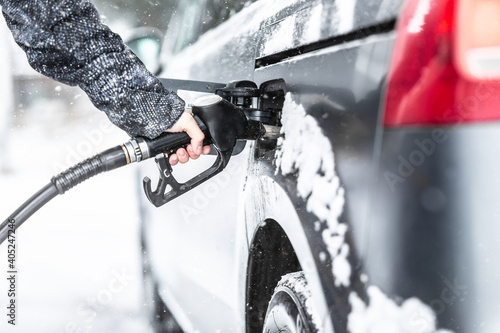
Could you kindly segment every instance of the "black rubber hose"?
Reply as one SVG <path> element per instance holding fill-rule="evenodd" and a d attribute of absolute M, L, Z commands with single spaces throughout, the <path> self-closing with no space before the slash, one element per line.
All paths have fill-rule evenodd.
<path fill-rule="evenodd" d="M 68 190 L 86 180 L 103 172 L 112 170 L 127 164 L 126 157 L 121 145 L 116 147 L 112 148 L 85 160 L 67 170 L 52 178 L 51 181 L 57 189 L 59 194 L 63 194 Z"/>
<path fill-rule="evenodd" d="M 30 198 L 22 205 L 10 216 L 0 226 L 0 244 L 4 242 L 8 237 L 8 235 L 14 231 L 25 221 L 33 214 L 39 209 L 52 199 L 59 194 L 57 188 L 51 183 L 49 183 Z"/>
<path fill-rule="evenodd" d="M 22 205 L 0 225 L 0 245 L 7 239 L 9 234 L 16 230 L 25 221 L 33 214 L 52 199 L 59 194 L 64 194 L 67 190 L 100 173 L 118 168 L 127 164 L 126 156 L 121 146 L 117 146 L 87 159 L 82 162 L 52 178 L 50 183 L 35 194 Z"/>

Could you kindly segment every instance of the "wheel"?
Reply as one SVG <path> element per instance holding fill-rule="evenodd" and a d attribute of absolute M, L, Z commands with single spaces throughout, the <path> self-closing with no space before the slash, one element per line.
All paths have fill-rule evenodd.
<path fill-rule="evenodd" d="M 263 328 L 263 333 L 318 333 L 318 328 L 314 318 L 316 318 L 311 298 L 311 294 L 304 275 L 302 271 L 291 273 L 284 275 L 276 287 L 270 301 L 266 315 Z"/>

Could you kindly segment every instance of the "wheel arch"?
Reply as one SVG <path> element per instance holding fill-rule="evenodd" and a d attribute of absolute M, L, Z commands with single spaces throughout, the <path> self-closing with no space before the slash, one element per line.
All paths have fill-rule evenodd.
<path fill-rule="evenodd" d="M 246 304 L 245 308 L 246 332 L 251 333 L 260 332 L 271 295 L 282 275 L 299 270 L 303 270 L 307 280 L 310 285 L 314 303 L 319 316 L 323 318 L 323 332 L 327 333 L 334 332 L 327 303 L 312 250 L 302 223 L 291 200 L 284 189 L 270 177 L 264 175 L 253 179 L 248 187 L 245 202 L 245 216 L 247 227 L 247 234 L 250 240 L 246 277 Z M 261 195 L 266 192 L 266 196 Z"/>
<path fill-rule="evenodd" d="M 248 265 L 246 293 L 246 314 L 247 332 L 261 332 L 269 300 L 273 294 L 274 289 L 281 278 L 285 274 L 301 270 L 300 264 L 289 238 L 276 220 L 268 219 L 261 223 L 255 234 L 250 250 L 248 261 Z"/>

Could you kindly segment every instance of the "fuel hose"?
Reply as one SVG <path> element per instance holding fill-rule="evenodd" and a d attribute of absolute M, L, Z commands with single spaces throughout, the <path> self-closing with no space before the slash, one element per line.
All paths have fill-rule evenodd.
<path fill-rule="evenodd" d="M 52 178 L 50 182 L 30 198 L 23 204 L 0 225 L 0 245 L 32 215 L 57 195 L 62 195 L 70 189 L 88 179 L 99 174 L 113 170 L 132 163 L 140 162 L 160 154 L 173 153 L 179 148 L 187 146 L 191 140 L 187 133 L 163 133 L 155 139 L 141 138 L 143 137 L 134 138 L 123 144 L 107 150 L 83 161 Z M 209 95 L 199 98 L 193 108 L 194 117 L 205 137 L 203 145 L 213 144 L 218 152 L 218 158 L 214 166 L 194 178 L 192 182 L 188 182 L 181 186 L 170 175 L 166 176 L 168 169 L 164 170 L 162 177 L 169 178 L 171 186 L 178 187 L 178 193 L 168 198 L 162 193 L 152 192 L 149 185 L 145 195 L 158 207 L 175 197 L 184 193 L 221 171 L 227 164 L 237 140 L 256 140 L 262 138 L 272 138 L 276 139 L 279 134 L 279 129 L 274 126 L 265 125 L 258 121 L 247 119 L 243 111 L 233 104 L 217 95 Z M 165 183 L 160 180 L 164 187 Z"/>
<path fill-rule="evenodd" d="M 134 138 L 122 145 L 109 149 L 83 161 L 52 178 L 50 182 L 25 202 L 0 225 L 0 245 L 8 238 L 9 234 L 13 232 L 18 228 L 32 215 L 52 199 L 58 195 L 62 195 L 70 189 L 88 179 L 101 173 L 110 171 L 135 162 L 139 162 L 161 153 L 173 151 L 190 143 L 190 138 L 185 132 L 180 133 L 164 133 L 152 140 L 145 138 Z M 205 135 L 205 143 L 209 142 L 209 134 L 206 126 L 197 118 L 198 125 Z"/>

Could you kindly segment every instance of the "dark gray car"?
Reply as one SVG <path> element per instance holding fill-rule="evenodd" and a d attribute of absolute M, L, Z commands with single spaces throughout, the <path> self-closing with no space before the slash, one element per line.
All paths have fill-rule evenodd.
<path fill-rule="evenodd" d="M 237 80 L 251 80 L 260 88 L 261 97 L 273 101 L 272 114 L 260 119 L 281 127 L 282 137 L 276 142 L 247 143 L 242 152 L 232 158 L 225 172 L 157 210 L 144 201 L 142 230 L 147 288 L 158 331 L 213 332 L 425 332 L 498 332 L 500 258 L 496 255 L 500 246 L 500 175 L 498 171 L 500 130 L 498 100 L 500 69 L 500 32 L 493 23 L 500 6 L 493 1 L 425 0 L 328 0 L 244 1 L 183 0 L 174 14 L 162 48 L 164 77 L 224 83 Z M 213 163 L 210 156 L 174 169 L 175 175 L 188 178 Z M 188 101 L 195 96 L 186 92 L 182 96 Z M 154 166 L 140 174 L 155 173 Z"/>

